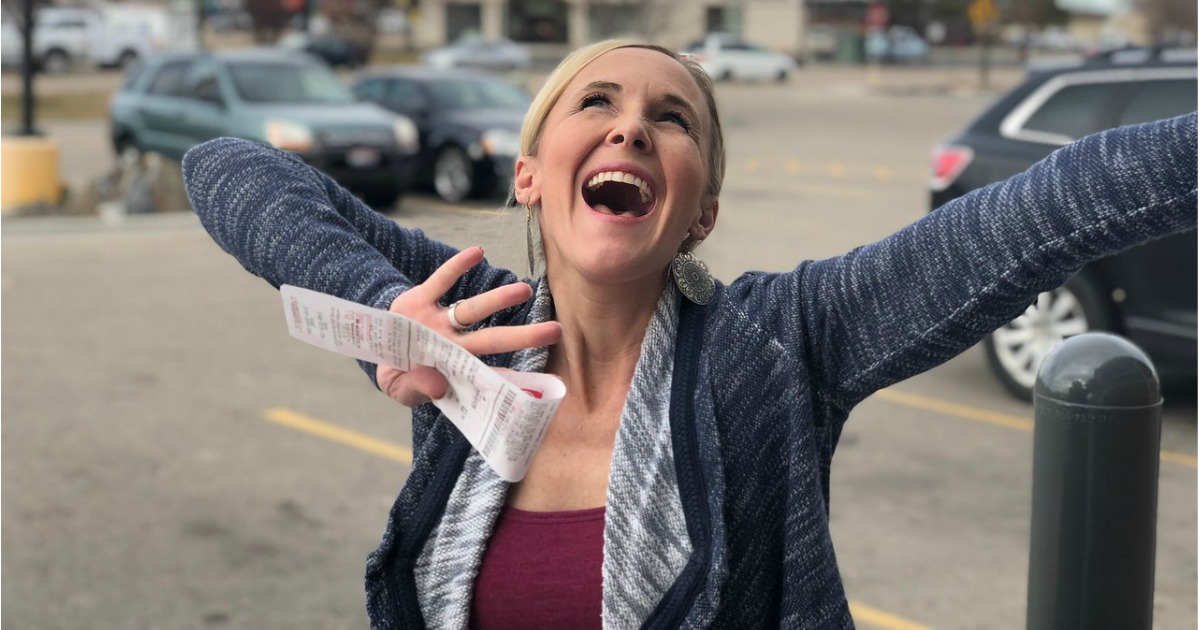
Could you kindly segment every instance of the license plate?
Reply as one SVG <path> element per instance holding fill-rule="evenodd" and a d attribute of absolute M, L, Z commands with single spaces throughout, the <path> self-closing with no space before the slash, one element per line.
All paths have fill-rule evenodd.
<path fill-rule="evenodd" d="M 377 165 L 380 161 L 380 153 L 378 149 L 367 147 L 360 147 L 351 149 L 347 152 L 346 159 L 347 164 L 352 167 L 361 168 L 369 167 Z"/>

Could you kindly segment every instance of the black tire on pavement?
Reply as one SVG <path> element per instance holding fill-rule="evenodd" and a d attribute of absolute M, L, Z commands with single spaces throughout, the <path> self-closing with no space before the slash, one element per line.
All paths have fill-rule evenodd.
<path fill-rule="evenodd" d="M 45 53 L 41 61 L 41 69 L 48 74 L 61 74 L 67 72 L 71 66 L 71 58 L 65 51 L 58 49 L 51 49 Z"/>
<path fill-rule="evenodd" d="M 463 149 L 455 145 L 448 145 L 439 152 L 434 165 L 433 180 L 435 191 L 442 200 L 452 203 L 460 202 L 474 193 L 477 186 L 473 162 Z"/>

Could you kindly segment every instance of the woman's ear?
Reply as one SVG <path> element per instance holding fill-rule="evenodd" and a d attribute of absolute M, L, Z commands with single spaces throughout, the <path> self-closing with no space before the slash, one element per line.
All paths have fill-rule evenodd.
<path fill-rule="evenodd" d="M 514 191 L 517 202 L 523 205 L 536 205 L 541 201 L 540 189 L 540 179 L 537 168 L 536 157 L 532 156 L 522 155 L 516 161 L 514 177 Z"/>
<path fill-rule="evenodd" d="M 701 241 L 708 237 L 714 228 L 719 210 L 719 200 L 714 196 L 708 196 L 701 207 L 699 216 L 693 223 L 690 228 L 690 232 L 694 240 Z"/>

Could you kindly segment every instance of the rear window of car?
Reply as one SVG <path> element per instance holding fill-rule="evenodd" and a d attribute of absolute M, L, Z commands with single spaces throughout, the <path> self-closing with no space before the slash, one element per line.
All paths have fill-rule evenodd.
<path fill-rule="evenodd" d="M 1108 83 L 1070 85 L 1056 92 L 1029 117 L 1023 126 L 1024 130 L 1059 134 L 1074 139 L 1102 130 L 1107 127 L 1103 118 L 1103 113 L 1123 86 L 1118 84 Z"/>
<path fill-rule="evenodd" d="M 355 100 L 354 95 L 338 78 L 333 72 L 324 66 L 273 62 L 243 62 L 230 65 L 229 72 L 239 97 L 246 102 L 255 103 L 285 102 L 290 103 L 349 103 Z"/>
<path fill-rule="evenodd" d="M 1118 125 L 1136 124 L 1173 117 L 1197 110 L 1197 80 L 1178 80 L 1158 80 L 1142 82 L 1120 115 L 1118 121 Z"/>
<path fill-rule="evenodd" d="M 529 97 L 518 88 L 502 81 L 439 80 L 427 84 L 435 108 L 444 109 L 470 109 L 474 108 L 523 109 L 529 105 Z"/>

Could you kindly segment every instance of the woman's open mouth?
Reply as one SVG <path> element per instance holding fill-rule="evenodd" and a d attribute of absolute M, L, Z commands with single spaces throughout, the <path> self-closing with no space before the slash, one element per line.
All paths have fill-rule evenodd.
<path fill-rule="evenodd" d="M 595 211 L 616 216 L 642 217 L 649 213 L 654 206 L 654 195 L 650 186 L 644 179 L 627 172 L 614 170 L 597 173 L 584 185 L 582 193 L 585 202 Z"/>

